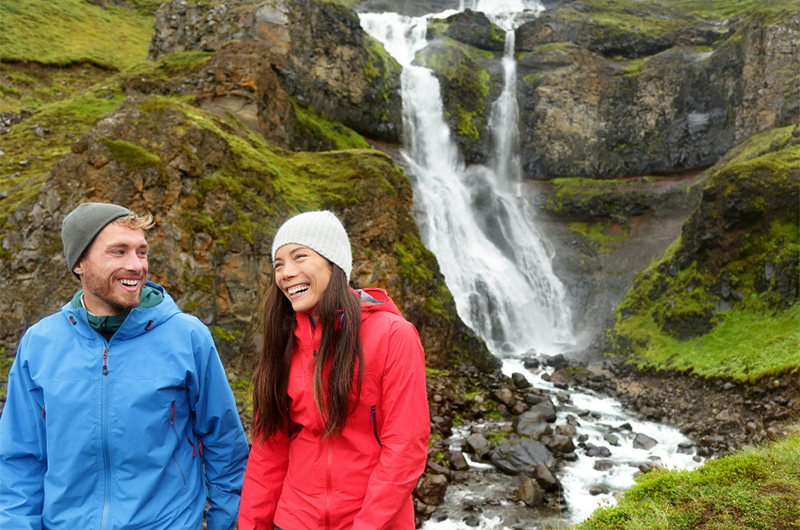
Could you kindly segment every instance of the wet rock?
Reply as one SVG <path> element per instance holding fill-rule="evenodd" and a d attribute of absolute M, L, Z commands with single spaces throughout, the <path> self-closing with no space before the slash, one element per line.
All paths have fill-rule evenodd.
<path fill-rule="evenodd" d="M 638 433 L 633 441 L 633 448 L 637 449 L 648 450 L 652 449 L 658 442 L 654 439 L 642 433 Z"/>
<path fill-rule="evenodd" d="M 560 435 L 566 436 L 572 438 L 576 436 L 577 432 L 576 427 L 570 424 L 566 424 L 564 425 L 560 425 L 556 426 L 555 432 Z"/>
<path fill-rule="evenodd" d="M 492 395 L 499 401 L 504 404 L 508 407 L 513 407 L 516 402 L 513 392 L 507 388 L 503 388 L 493 391 Z"/>
<path fill-rule="evenodd" d="M 557 435 L 543 435 L 539 440 L 549 449 L 556 454 L 561 454 L 574 452 L 576 448 L 571 438 L 566 436 L 555 434 Z"/>
<path fill-rule="evenodd" d="M 543 443 L 530 439 L 524 439 L 511 442 L 505 441 L 491 452 L 491 460 L 495 467 L 508 474 L 515 475 L 523 473 L 531 475 L 539 464 L 543 464 L 548 468 L 555 467 L 556 459 Z"/>
<path fill-rule="evenodd" d="M 517 389 L 524 389 L 528 388 L 532 386 L 531 384 L 523 374 L 516 372 L 512 373 L 512 379 L 513 383 Z"/>
<path fill-rule="evenodd" d="M 452 468 L 457 471 L 463 471 L 469 469 L 469 465 L 463 453 L 459 451 L 453 451 L 448 454 L 448 460 Z"/>
<path fill-rule="evenodd" d="M 621 430 L 628 431 L 632 431 L 632 427 L 630 423 L 626 422 L 617 427 L 618 430 L 623 431 Z"/>
<path fill-rule="evenodd" d="M 551 423 L 556 421 L 557 418 L 555 406 L 550 399 L 545 399 L 538 404 L 530 406 L 529 413 L 536 412 L 541 413 L 545 417 L 546 421 Z"/>
<path fill-rule="evenodd" d="M 550 492 L 556 491 L 561 488 L 561 484 L 555 477 L 550 470 L 550 468 L 543 463 L 539 463 L 535 467 L 533 471 L 530 475 L 545 491 Z"/>
<path fill-rule="evenodd" d="M 678 444 L 677 452 L 683 454 L 689 455 L 694 454 L 697 445 L 693 442 L 683 442 Z"/>
<path fill-rule="evenodd" d="M 436 511 L 437 506 L 432 506 L 426 504 L 420 500 L 415 498 L 414 501 L 414 507 L 416 514 L 420 515 L 424 517 L 428 517 Z"/>
<path fill-rule="evenodd" d="M 467 526 L 472 527 L 478 527 L 480 524 L 480 517 L 474 514 L 471 514 L 464 518 L 463 521 Z"/>
<path fill-rule="evenodd" d="M 566 453 L 562 455 L 561 456 L 562 460 L 570 462 L 575 462 L 579 459 L 578 455 L 574 452 L 570 453 Z"/>
<path fill-rule="evenodd" d="M 529 479 L 522 482 L 517 493 L 517 498 L 528 506 L 531 507 L 538 507 L 543 505 L 544 501 L 544 489 L 534 480 Z"/>
<path fill-rule="evenodd" d="M 607 447 L 603 446 L 596 446 L 590 443 L 587 443 L 584 448 L 586 455 L 590 457 L 594 457 L 607 458 L 611 456 L 611 451 Z"/>
<path fill-rule="evenodd" d="M 593 469 L 600 471 L 607 471 L 615 466 L 613 461 L 601 459 L 602 460 L 597 460 L 594 464 Z"/>
<path fill-rule="evenodd" d="M 611 433 L 607 433 L 603 435 L 604 440 L 608 443 L 613 446 L 620 446 L 619 437 L 616 435 Z"/>
<path fill-rule="evenodd" d="M 542 435 L 552 432 L 546 417 L 541 412 L 534 410 L 529 410 L 520 415 L 514 422 L 514 428 L 517 433 L 523 436 L 528 436 L 537 440 Z"/>
<path fill-rule="evenodd" d="M 446 477 L 442 475 L 428 475 L 421 478 L 414 490 L 415 495 L 424 503 L 427 505 L 437 506 L 443 503 L 448 481 Z"/>
<path fill-rule="evenodd" d="M 491 448 L 490 444 L 483 435 L 479 434 L 471 434 L 466 441 L 468 448 L 474 453 L 481 458 L 488 453 Z"/>
<path fill-rule="evenodd" d="M 558 354 L 551 356 L 544 358 L 544 365 L 552 367 L 557 371 L 561 370 L 569 365 L 568 361 L 563 354 Z"/>
<path fill-rule="evenodd" d="M 535 405 L 540 403 L 545 399 L 541 395 L 530 393 L 526 393 L 524 396 L 524 400 L 526 404 L 531 405 Z"/>
<path fill-rule="evenodd" d="M 609 492 L 608 488 L 606 486 L 602 485 L 594 485 L 589 488 L 589 493 L 594 496 L 600 495 L 603 494 L 608 494 Z"/>

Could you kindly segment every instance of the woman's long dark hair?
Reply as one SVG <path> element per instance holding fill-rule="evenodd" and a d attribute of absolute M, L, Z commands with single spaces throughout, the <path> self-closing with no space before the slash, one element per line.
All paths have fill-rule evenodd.
<path fill-rule="evenodd" d="M 340 434 L 344 428 L 349 414 L 356 407 L 363 379 L 363 354 L 361 340 L 361 310 L 359 300 L 350 289 L 344 271 L 333 263 L 331 278 L 318 306 L 319 320 L 317 324 L 323 327 L 318 351 L 314 360 L 313 388 L 316 405 L 324 419 L 324 437 Z M 288 400 L 287 392 L 291 362 L 294 346 L 295 314 L 290 302 L 274 282 L 267 293 L 262 320 L 263 341 L 259 362 L 252 379 L 254 416 L 253 430 L 256 437 L 263 442 L 282 428 L 287 418 Z M 356 366 L 358 371 L 356 399 L 351 408 L 350 397 Z M 323 377 L 325 367 L 330 361 L 330 371 L 327 383 Z"/>

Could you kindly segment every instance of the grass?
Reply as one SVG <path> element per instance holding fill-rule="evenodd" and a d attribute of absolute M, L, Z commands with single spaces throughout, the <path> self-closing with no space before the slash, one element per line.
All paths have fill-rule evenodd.
<path fill-rule="evenodd" d="M 644 36 L 655 38 L 695 22 L 697 18 L 713 21 L 720 21 L 739 16 L 753 16 L 769 22 L 773 22 L 790 13 L 797 13 L 797 3 L 793 0 L 722 0 L 718 1 L 698 0 L 581 0 L 579 9 L 572 7 L 561 8 L 561 12 L 572 18 L 590 20 L 595 24 L 609 28 L 615 33 L 637 33 Z"/>
<path fill-rule="evenodd" d="M 139 10 L 110 5 L 100 6 L 81 0 L 49 0 L 36 3 L 35 8 L 29 3 L 19 0 L 4 0 L 0 5 L 0 60 L 7 62 L 23 62 L 32 61 L 47 65 L 64 66 L 86 62 L 108 69 L 120 70 L 145 59 L 153 32 L 153 14 L 158 2 L 151 0 L 139 0 Z"/>
<path fill-rule="evenodd" d="M 38 193 L 38 187 L 45 179 L 58 158 L 70 150 L 71 141 L 90 130 L 102 115 L 117 109 L 125 96 L 119 91 L 99 88 L 87 91 L 75 98 L 43 105 L 35 116 L 27 121 L 13 126 L 9 133 L 0 137 L 0 149 L 6 153 L 0 158 L 0 190 L 8 193 L 8 197 L 0 203 L 0 234 L 7 218 L 21 205 L 33 200 Z M 43 136 L 37 136 L 36 126 L 40 129 L 50 131 Z M 30 165 L 20 165 L 21 161 Z"/>
<path fill-rule="evenodd" d="M 607 254 L 613 252 L 619 243 L 623 241 L 627 238 L 628 234 L 624 228 L 617 224 L 613 224 L 607 221 L 602 221 L 591 224 L 580 222 L 569 223 L 568 227 L 571 232 L 580 234 L 588 238 L 599 254 Z"/>
<path fill-rule="evenodd" d="M 732 530 L 746 529 L 781 530 L 800 529 L 800 432 L 796 428 L 783 440 L 707 462 L 702 466 L 691 471 L 661 470 L 646 474 L 620 498 L 616 505 L 596 510 L 588 520 L 571 527 L 575 530 Z"/>

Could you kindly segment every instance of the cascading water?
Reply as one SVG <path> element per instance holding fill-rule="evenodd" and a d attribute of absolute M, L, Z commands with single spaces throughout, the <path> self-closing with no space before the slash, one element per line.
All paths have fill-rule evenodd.
<path fill-rule="evenodd" d="M 489 124 L 494 144 L 490 167 L 477 166 L 465 167 L 445 121 L 439 83 L 431 71 L 413 64 L 416 53 L 428 44 L 425 37 L 429 18 L 446 18 L 456 10 L 412 19 L 393 13 L 361 13 L 361 24 L 401 65 L 405 152 L 414 184 L 415 216 L 426 244 L 435 254 L 462 319 L 485 340 L 492 353 L 504 360 L 504 373 L 523 372 L 536 387 L 551 390 L 553 386 L 524 368 L 518 357 L 531 350 L 541 353 L 560 353 L 575 343 L 564 287 L 552 271 L 550 251 L 530 216 L 531 209 L 520 193 L 521 181 L 514 39 L 520 16 L 536 16 L 544 8 L 532 0 L 461 0 L 459 7 L 482 11 L 496 24 L 506 30 L 503 91 L 493 106 Z M 570 512 L 563 520 L 574 522 L 586 517 L 600 502 L 614 502 L 613 494 L 632 485 L 635 468 L 631 437 L 620 436 L 622 445 L 611 452 L 612 468 L 597 472 L 592 458 L 583 457 L 563 468 L 560 477 Z M 660 459 L 664 464 L 682 468 L 696 465 L 689 455 L 677 454 L 677 443 L 689 441 L 675 430 L 665 426 L 637 422 L 625 414 L 614 401 L 570 390 L 567 394 L 573 406 L 560 409 L 559 422 L 567 422 L 566 415 L 592 411 L 593 418 L 578 427 L 578 433 L 600 444 L 611 425 L 628 422 L 638 431 L 659 437 L 662 443 L 645 456 Z M 468 528 L 452 518 L 444 523 L 426 522 L 427 529 Z M 481 527 L 497 527 L 504 511 L 486 515 Z M 448 492 L 453 515 L 458 514 L 459 495 L 468 495 L 472 492 Z M 590 483 L 607 485 L 608 493 L 595 496 L 589 493 Z M 451 441 L 457 448 L 461 439 L 455 435 Z M 495 484 L 509 483 L 500 476 Z"/>
<path fill-rule="evenodd" d="M 571 336 L 571 320 L 564 301 L 564 288 L 553 272 L 549 255 L 541 237 L 523 209 L 524 202 L 509 191 L 509 176 L 484 167 L 464 167 L 444 119 L 438 81 L 430 70 L 412 65 L 415 52 L 425 46 L 426 18 L 411 18 L 387 13 L 382 15 L 362 14 L 362 24 L 368 32 L 383 42 L 387 50 L 403 67 L 404 136 L 409 147 L 409 162 L 415 181 L 415 200 L 419 202 L 417 219 L 429 248 L 435 253 L 452 292 L 461 318 L 485 340 L 492 351 L 506 355 L 524 353 L 532 349 L 551 354 L 560 351 Z M 495 156 L 497 169 L 508 170 L 508 155 Z M 497 141 L 511 152 L 513 139 Z M 504 120 L 495 129 L 502 132 L 510 121 Z"/>

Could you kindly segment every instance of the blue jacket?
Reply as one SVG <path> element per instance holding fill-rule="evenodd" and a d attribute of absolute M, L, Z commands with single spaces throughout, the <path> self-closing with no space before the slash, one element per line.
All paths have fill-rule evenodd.
<path fill-rule="evenodd" d="M 73 309 L 70 304 L 30 328 L 22 339 L 9 376 L 7 399 L 0 422 L 0 529 L 200 529 L 206 500 L 211 504 L 207 514 L 208 530 L 231 529 L 236 521 L 248 447 L 228 381 L 208 329 L 196 318 L 181 312 L 166 292 L 162 303 L 150 309 L 134 308 L 108 343 L 88 324 L 86 309 Z M 148 282 L 149 286 L 165 291 L 161 287 Z"/>

